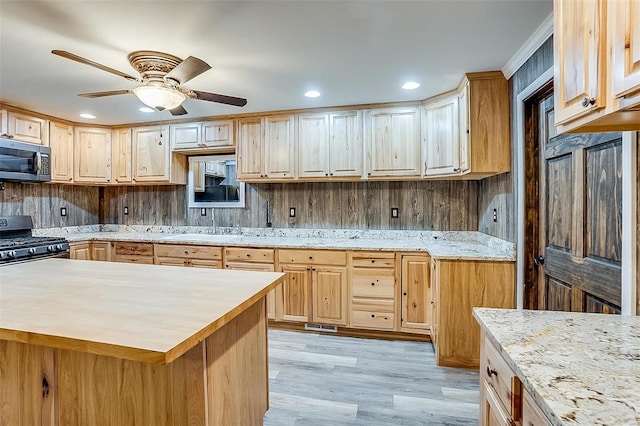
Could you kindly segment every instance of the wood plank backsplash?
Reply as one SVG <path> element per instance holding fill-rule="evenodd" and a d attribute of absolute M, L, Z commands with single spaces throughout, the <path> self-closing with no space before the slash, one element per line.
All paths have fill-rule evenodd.
<path fill-rule="evenodd" d="M 517 235 L 516 201 L 517 197 L 517 159 L 519 154 L 517 144 L 519 130 L 516 122 L 517 116 L 516 112 L 517 96 L 547 70 L 553 66 L 553 38 L 550 37 L 518 70 L 509 80 L 510 106 L 511 141 L 512 163 L 511 172 L 491 177 L 480 181 L 479 196 L 478 230 L 493 236 L 515 242 Z M 498 216 L 497 222 L 493 222 L 493 209 L 496 209 Z"/>
<path fill-rule="evenodd" d="M 284 228 L 399 229 L 442 230 L 477 230 L 478 181 L 409 181 L 405 182 L 366 182 L 263 184 L 247 185 L 245 209 L 224 208 L 206 209 L 208 215 L 200 217 L 200 209 L 190 209 L 186 207 L 186 190 L 183 186 L 105 187 L 102 203 L 103 218 L 100 223 L 208 226 L 220 226 L 265 227 L 269 218 L 273 227 Z M 391 219 L 391 207 L 399 207 L 399 219 Z M 296 207 L 296 217 L 289 218 L 289 207 Z M 122 214 L 126 205 L 129 211 L 128 215 Z"/>
<path fill-rule="evenodd" d="M 32 216 L 35 228 L 42 228 L 68 226 L 90 225 L 98 223 L 99 193 L 100 189 L 96 187 L 75 186 L 56 184 L 37 184 L 5 183 L 5 189 L 0 192 L 0 216 L 15 215 L 28 215 Z M 63 206 L 67 211 L 67 216 L 62 217 L 60 211 Z"/>

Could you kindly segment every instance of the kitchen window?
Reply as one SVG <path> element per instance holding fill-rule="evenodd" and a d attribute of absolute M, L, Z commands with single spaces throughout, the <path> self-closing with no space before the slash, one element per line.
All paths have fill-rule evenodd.
<path fill-rule="evenodd" d="M 189 168 L 187 189 L 188 193 L 188 206 L 192 208 L 213 207 L 241 208 L 245 207 L 245 184 L 236 180 L 236 160 L 234 155 L 211 155 L 209 156 L 195 156 L 189 157 Z"/>

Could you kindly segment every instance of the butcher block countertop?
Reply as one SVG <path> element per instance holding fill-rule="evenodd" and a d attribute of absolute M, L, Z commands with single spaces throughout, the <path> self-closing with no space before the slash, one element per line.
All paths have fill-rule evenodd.
<path fill-rule="evenodd" d="M 240 271 L 58 259 L 49 259 L 5 266 L 0 269 L 0 339 L 72 350 L 150 363 L 161 364 L 172 362 L 258 301 L 283 281 L 283 273 Z"/>
<path fill-rule="evenodd" d="M 583 424 L 606 425 L 640 425 L 640 317 L 582 313 L 474 308 L 474 315 L 486 332 L 488 337 L 537 404 L 553 425 L 574 425 Z"/>

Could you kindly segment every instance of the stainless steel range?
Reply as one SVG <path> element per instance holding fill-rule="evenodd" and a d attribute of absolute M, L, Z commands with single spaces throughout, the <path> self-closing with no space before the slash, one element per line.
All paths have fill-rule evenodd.
<path fill-rule="evenodd" d="M 69 257 L 69 245 L 67 239 L 56 237 L 38 237 L 32 236 L 33 222 L 31 216 L 0 216 L 0 266 L 12 263 L 23 262 L 45 258 L 58 257 Z"/>

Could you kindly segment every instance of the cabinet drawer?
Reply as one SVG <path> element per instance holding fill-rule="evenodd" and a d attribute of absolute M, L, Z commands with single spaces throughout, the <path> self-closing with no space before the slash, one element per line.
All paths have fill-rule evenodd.
<path fill-rule="evenodd" d="M 484 371 L 480 371 L 480 375 L 483 376 L 486 383 L 494 389 L 497 396 L 502 405 L 513 419 L 520 419 L 521 405 L 521 385 L 518 377 L 514 374 L 498 352 L 489 340 L 485 338 L 484 345 L 484 350 L 482 354 L 481 366 L 485 366 Z"/>
<path fill-rule="evenodd" d="M 352 279 L 352 295 L 355 297 L 361 297 L 384 298 L 393 299 L 395 295 L 395 269 L 375 269 L 371 268 L 366 270 L 354 269 Z"/>
<path fill-rule="evenodd" d="M 257 271 L 272 272 L 275 270 L 273 264 L 250 262 L 225 262 L 225 268 L 228 269 L 240 270 L 253 271 Z"/>
<path fill-rule="evenodd" d="M 279 263 L 292 263 L 306 265 L 316 264 L 331 265 L 346 265 L 347 261 L 346 256 L 346 252 L 342 251 L 308 250 L 300 251 L 302 250 L 279 250 Z"/>
<path fill-rule="evenodd" d="M 352 327 L 360 328 L 393 330 L 394 326 L 394 313 L 384 313 L 372 311 L 352 311 L 351 323 Z"/>
<path fill-rule="evenodd" d="M 194 259 L 219 260 L 222 258 L 222 249 L 219 247 L 191 245 L 178 245 L 156 244 L 155 247 L 155 254 L 159 257 L 178 257 Z"/>
<path fill-rule="evenodd" d="M 551 424 L 547 419 L 545 415 L 531 397 L 528 392 L 524 391 L 523 392 L 522 424 L 522 426 L 547 426 Z"/>
<path fill-rule="evenodd" d="M 189 261 L 189 266 L 194 267 L 203 268 L 222 269 L 222 261 L 220 260 L 211 260 L 197 259 L 193 259 Z"/>
<path fill-rule="evenodd" d="M 353 267 L 357 267 L 388 268 L 395 268 L 395 253 L 367 252 L 358 252 L 352 254 L 352 261 Z"/>
<path fill-rule="evenodd" d="M 115 260 L 117 262 L 133 263 L 148 264 L 154 264 L 154 260 L 152 256 L 129 255 L 116 255 Z"/>
<path fill-rule="evenodd" d="M 225 260 L 228 261 L 256 262 L 265 263 L 274 263 L 274 249 L 259 249 L 237 248 L 225 248 Z"/>
<path fill-rule="evenodd" d="M 353 311 L 373 311 L 383 313 L 394 313 L 394 301 L 390 299 L 379 299 L 357 298 L 352 298 L 351 309 Z"/>
<path fill-rule="evenodd" d="M 120 255 L 147 256 L 153 256 L 153 244 L 149 243 L 143 243 L 115 242 L 115 252 L 117 256 Z"/>

